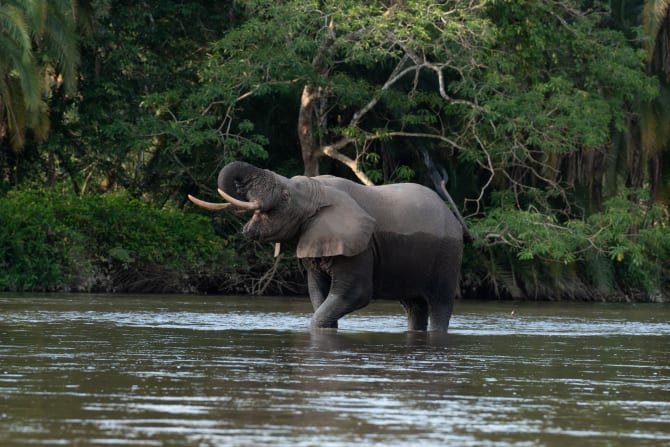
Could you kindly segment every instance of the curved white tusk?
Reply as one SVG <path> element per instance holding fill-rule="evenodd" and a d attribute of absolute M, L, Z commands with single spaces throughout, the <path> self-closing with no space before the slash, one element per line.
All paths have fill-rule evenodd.
<path fill-rule="evenodd" d="M 229 195 L 222 190 L 218 188 L 218 193 L 228 202 L 234 206 L 246 210 L 251 211 L 255 211 L 260 209 L 260 204 L 256 201 L 247 202 L 245 201 L 239 200 Z"/>
<path fill-rule="evenodd" d="M 199 199 L 191 195 L 188 195 L 189 200 L 196 205 L 206 209 L 215 211 L 219 210 L 223 210 L 228 208 L 232 205 L 229 203 L 216 203 L 206 202 Z"/>

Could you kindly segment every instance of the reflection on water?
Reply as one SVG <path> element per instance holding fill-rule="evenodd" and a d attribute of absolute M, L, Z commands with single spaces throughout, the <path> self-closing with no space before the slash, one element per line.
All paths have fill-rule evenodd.
<path fill-rule="evenodd" d="M 308 330 L 310 307 L 307 299 L 206 297 L 5 297 L 0 297 L 0 445 L 277 446 L 423 445 L 490 446 L 670 446 L 670 308 L 656 305 L 643 306 L 458 303 L 448 338 L 406 331 L 400 305 L 390 302 L 375 302 L 367 309 L 341 320 L 340 331 L 312 333 Z"/>

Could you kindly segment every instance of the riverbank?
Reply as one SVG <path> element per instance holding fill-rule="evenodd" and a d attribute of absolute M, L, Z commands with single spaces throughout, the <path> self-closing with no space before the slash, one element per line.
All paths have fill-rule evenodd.
<path fill-rule="evenodd" d="M 39 191 L 15 191 L 0 199 L 0 291 L 115 293 L 164 293 L 306 295 L 306 280 L 300 263 L 288 252 L 274 259 L 271 245 L 249 242 L 240 236 L 243 221 L 234 214 L 224 213 L 211 217 L 170 207 L 159 208 L 125 194 L 78 196 Z M 663 256 L 666 239 L 654 234 L 641 234 L 629 250 L 639 250 L 638 256 L 582 257 L 571 262 L 537 259 L 522 259 L 510 249 L 485 244 L 486 229 L 474 225 L 473 230 L 478 237 L 476 243 L 467 245 L 462 272 L 461 296 L 465 299 L 502 299 L 552 301 L 664 302 L 669 295 L 667 256 Z M 646 264 L 637 265 L 635 259 L 644 259 L 645 253 L 653 251 Z"/>

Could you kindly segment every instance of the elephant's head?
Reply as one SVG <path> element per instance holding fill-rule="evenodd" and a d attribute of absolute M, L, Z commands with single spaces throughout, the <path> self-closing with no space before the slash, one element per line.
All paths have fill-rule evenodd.
<path fill-rule="evenodd" d="M 197 205 L 210 210 L 229 209 L 252 211 L 253 215 L 243 228 L 243 234 L 251 239 L 267 242 L 297 242 L 297 254 L 299 258 L 343 255 L 352 256 L 366 249 L 376 222 L 348 195 L 315 179 L 299 176 L 290 179 L 244 162 L 234 162 L 225 166 L 219 173 L 218 182 L 219 193 L 229 203 L 208 203 L 190 196 L 190 200 Z"/>

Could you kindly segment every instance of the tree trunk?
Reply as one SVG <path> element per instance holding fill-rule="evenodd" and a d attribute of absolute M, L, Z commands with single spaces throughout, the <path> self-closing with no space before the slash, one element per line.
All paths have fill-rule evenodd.
<path fill-rule="evenodd" d="M 49 150 L 47 156 L 47 171 L 46 186 L 50 189 L 54 187 L 56 183 L 56 161 L 54 152 L 51 150 Z"/>
<path fill-rule="evenodd" d="M 310 177 L 319 175 L 319 160 L 323 154 L 320 147 L 315 140 L 314 133 L 315 106 L 320 95 L 317 89 L 311 85 L 306 85 L 303 89 L 298 120 L 298 133 L 304 166 L 304 175 Z"/>
<path fill-rule="evenodd" d="M 662 154 L 659 150 L 655 154 L 650 157 L 649 162 L 649 172 L 650 194 L 649 200 L 648 204 L 649 208 L 653 207 L 657 200 L 658 195 L 661 184 L 662 164 Z"/>

